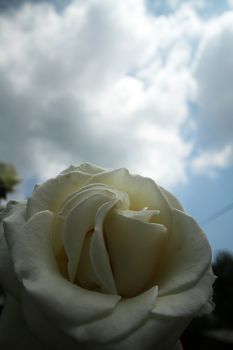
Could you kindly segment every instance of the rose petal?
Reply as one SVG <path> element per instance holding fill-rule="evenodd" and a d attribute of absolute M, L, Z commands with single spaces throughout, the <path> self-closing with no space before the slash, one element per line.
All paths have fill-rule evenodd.
<path fill-rule="evenodd" d="M 101 167 L 88 163 L 83 163 L 79 166 L 74 166 L 72 165 L 66 169 L 62 172 L 59 174 L 64 174 L 69 173 L 75 171 L 83 172 L 84 173 L 88 175 L 93 175 L 104 172 L 108 169 L 102 168 Z"/>
<path fill-rule="evenodd" d="M 143 208 L 145 209 L 139 211 L 125 210 L 118 210 L 118 213 L 123 215 L 126 217 L 136 219 L 145 222 L 149 223 L 155 215 L 156 216 L 160 214 L 159 210 L 150 210 L 146 208 Z"/>
<path fill-rule="evenodd" d="M 56 256 L 59 255 L 63 247 L 63 236 L 64 224 L 65 220 L 77 203 L 89 197 L 94 194 L 101 192 L 107 194 L 105 195 L 113 196 L 113 191 L 110 191 L 110 188 L 103 184 L 92 184 L 87 186 L 82 187 L 82 189 L 77 192 L 72 193 L 64 202 L 62 206 L 59 211 L 59 215 L 56 216 L 53 227 L 51 231 L 51 238 L 54 250 Z"/>
<path fill-rule="evenodd" d="M 112 268 L 118 292 L 120 295 L 130 297 L 138 294 L 156 284 L 155 282 L 155 278 L 157 266 L 157 260 L 161 252 L 163 242 L 166 237 L 166 229 L 163 225 L 151 223 L 147 223 L 131 218 L 122 215 L 117 212 L 112 212 L 107 217 L 105 221 L 105 235 Z"/>
<path fill-rule="evenodd" d="M 89 183 L 99 182 L 104 183 L 128 194 L 130 199 L 131 206 L 130 209 L 137 211 L 141 210 L 146 207 L 153 210 L 160 210 L 160 216 L 158 217 L 156 222 L 166 225 L 168 230 L 170 229 L 171 221 L 171 209 L 165 197 L 162 192 L 156 184 L 152 179 L 147 178 L 137 175 L 131 175 L 127 169 L 118 169 L 98 174 L 89 179 Z"/>
<path fill-rule="evenodd" d="M 50 242 L 49 231 L 53 218 L 53 214 L 48 211 L 42 212 L 35 215 L 22 227 L 19 223 L 22 219 L 21 214 L 17 209 L 4 221 L 5 233 L 7 241 L 18 277 L 22 282 L 27 292 L 46 316 L 45 317 L 53 321 L 57 328 L 63 328 L 64 325 L 76 325 L 86 323 L 103 316 L 113 310 L 120 298 L 119 296 L 103 294 L 89 291 L 72 284 L 62 277 L 57 267 L 56 262 Z"/>
<path fill-rule="evenodd" d="M 14 269 L 12 261 L 6 241 L 4 235 L 3 224 L 1 221 L 0 226 L 0 282 L 4 288 L 4 290 L 8 292 L 17 299 L 21 298 L 20 297 L 20 286 L 16 275 Z M 18 210 L 21 214 L 21 219 L 19 223 L 21 225 L 23 225 L 25 221 L 24 217 L 26 212 L 26 203 L 24 202 L 18 203 L 20 202 L 14 202 L 12 201 L 7 204 L 7 206 L 4 210 L 3 219 L 10 215 L 14 210 Z"/>
<path fill-rule="evenodd" d="M 155 315 L 159 315 L 173 317 L 185 317 L 189 316 L 193 317 L 205 306 L 209 299 L 212 295 L 212 286 L 215 280 L 215 277 L 213 273 L 211 268 L 210 268 L 197 283 L 195 286 L 183 291 L 179 293 L 166 295 L 158 297 L 155 307 L 152 311 Z"/>
<path fill-rule="evenodd" d="M 55 322 L 51 322 L 45 315 L 42 309 L 38 306 L 27 292 L 23 290 L 22 295 L 23 318 L 24 318 L 31 333 L 36 336 L 37 339 L 40 340 L 43 345 L 41 350 L 44 349 L 44 345 L 49 346 L 49 349 L 64 350 L 64 349 L 75 350 L 86 350 L 85 344 L 78 343 L 76 339 L 74 339 L 66 334 L 65 329 L 60 330 Z M 35 349 L 33 348 L 28 348 L 27 350 Z"/>
<path fill-rule="evenodd" d="M 101 344 L 105 344 L 109 342 L 113 345 L 112 343 L 126 337 L 144 323 L 147 319 L 156 302 L 157 292 L 157 287 L 154 287 L 135 297 L 121 300 L 113 311 L 108 316 L 80 327 L 74 327 L 72 331 L 72 335 L 81 341 L 93 342 Z"/>
<path fill-rule="evenodd" d="M 97 344 L 93 343 L 87 344 L 86 350 L 136 350 L 148 350 L 152 349 L 167 350 L 182 350 L 182 347 L 180 343 L 179 339 L 185 328 L 191 320 L 184 318 L 178 320 L 164 317 L 162 318 L 151 318 L 149 319 L 141 325 L 134 331 L 127 335 L 124 339 L 106 344 Z"/>
<path fill-rule="evenodd" d="M 205 305 L 200 309 L 196 315 L 197 317 L 201 317 L 201 316 L 210 314 L 214 309 L 215 308 L 215 304 L 212 299 L 212 296 L 211 296 Z"/>
<path fill-rule="evenodd" d="M 12 296 L 8 295 L 5 303 L 3 311 L 0 318 L 0 345 L 1 349 L 12 350 L 19 348 L 27 350 L 31 349 L 36 350 L 50 350 L 45 344 L 41 344 L 30 332 L 22 316 L 21 306 L 19 302 L 15 299 Z"/>
<path fill-rule="evenodd" d="M 116 287 L 110 264 L 108 252 L 107 252 L 104 239 L 103 228 L 104 221 L 106 216 L 109 212 L 114 206 L 117 202 L 117 200 L 111 201 L 103 204 L 98 210 L 96 215 L 95 224 L 95 228 L 94 232 L 92 236 L 90 247 L 90 258 L 94 272 L 102 285 L 102 291 L 113 294 L 117 294 Z"/>
<path fill-rule="evenodd" d="M 63 237 L 64 223 L 64 219 L 62 216 L 54 214 L 54 218 L 53 223 L 52 223 L 50 232 L 51 244 L 53 248 L 54 252 L 54 254 L 56 257 L 60 254 L 63 249 L 64 251 L 63 242 Z"/>
<path fill-rule="evenodd" d="M 92 184 L 89 184 L 85 186 L 84 186 L 78 191 L 73 193 L 68 197 L 67 197 L 62 206 L 60 209 L 59 214 L 62 216 L 67 217 L 71 211 L 77 203 L 82 201 L 85 199 L 89 198 L 93 195 L 101 194 L 109 197 L 109 199 L 114 199 L 117 195 L 117 191 L 108 186 L 104 184 L 101 184 L 96 183 Z"/>
<path fill-rule="evenodd" d="M 85 239 L 83 243 L 82 251 L 80 257 L 77 272 L 74 281 L 74 283 L 85 289 L 99 292 L 104 293 L 106 290 L 99 279 L 98 278 L 92 265 L 90 257 L 90 248 L 91 240 L 93 235 L 93 231 L 89 231 L 86 235 Z M 111 294 L 115 294 L 117 293 L 113 293 Z"/>
<path fill-rule="evenodd" d="M 6 242 L 4 237 L 3 234 L 2 224 L 0 224 L 0 283 L 3 287 L 5 291 L 6 291 L 12 295 L 16 298 L 19 299 L 20 295 L 20 288 L 19 283 L 15 274 L 12 262 Z"/>
<path fill-rule="evenodd" d="M 160 185 L 160 189 L 166 198 L 171 207 L 177 209 L 181 211 L 185 211 L 184 210 L 177 198 L 168 191 L 162 187 Z"/>
<path fill-rule="evenodd" d="M 5 237 L 9 247 L 14 264 L 14 267 L 19 279 L 29 278 L 36 279 L 40 271 L 44 269 L 46 271 L 49 267 L 54 273 L 58 272 L 56 263 L 53 255 L 49 238 L 49 231 L 54 217 L 53 213 L 47 211 L 36 214 L 28 221 L 24 222 L 22 208 L 17 208 L 3 221 L 4 227 Z M 27 263 L 24 262 L 28 259 Z"/>
<path fill-rule="evenodd" d="M 115 190 L 104 184 L 89 184 L 89 185 L 82 187 L 82 189 L 68 197 L 61 208 L 51 231 L 51 235 L 56 257 L 60 254 L 63 246 L 63 232 L 67 225 L 67 238 L 65 233 L 64 236 L 64 242 L 69 261 L 68 267 L 71 281 L 74 281 L 79 261 L 81 257 L 81 251 L 87 232 L 93 229 L 94 225 L 93 221 L 95 216 L 95 212 L 97 209 L 90 213 L 88 207 L 89 198 L 96 196 L 105 196 L 108 200 L 118 198 L 122 205 L 129 207 L 128 198 L 126 194 Z M 85 208 L 89 218 L 92 217 L 88 224 L 87 220 L 83 221 L 85 216 Z M 72 212 L 76 206 L 81 206 L 81 213 L 77 210 L 76 214 Z M 87 286 L 91 284 L 96 280 L 92 278 L 89 282 L 83 284 Z M 92 272 L 91 265 L 89 265 L 90 269 L 89 268 L 90 275 L 94 276 Z M 87 227 L 83 229 L 79 226 L 85 226 L 86 222 Z M 74 222 L 72 221 L 72 217 L 74 218 Z M 90 201 L 90 205 L 92 205 L 91 200 Z M 67 219 L 71 215 L 71 218 Z M 78 219 L 82 217 L 82 220 Z M 83 203 L 85 204 L 83 208 Z"/>
<path fill-rule="evenodd" d="M 195 285 L 208 268 L 211 262 L 211 250 L 208 242 L 204 234 L 194 219 L 183 212 L 173 208 L 173 228 L 167 242 L 167 250 L 164 254 L 164 260 L 165 264 L 161 270 L 161 275 L 159 279 L 159 295 L 162 295 L 180 292 Z"/>
<path fill-rule="evenodd" d="M 36 188 L 28 200 L 27 213 L 27 218 L 29 218 L 40 211 L 49 210 L 53 212 L 57 213 L 64 200 L 73 193 L 78 191 L 86 182 L 90 177 L 86 174 L 79 172 L 73 172 L 71 173 L 65 174 L 49 180 Z"/>

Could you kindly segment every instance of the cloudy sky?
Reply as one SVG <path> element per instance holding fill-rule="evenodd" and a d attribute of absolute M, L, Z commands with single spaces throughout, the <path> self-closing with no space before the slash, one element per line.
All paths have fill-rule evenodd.
<path fill-rule="evenodd" d="M 16 194 L 18 198 L 29 195 L 34 184 L 55 175 L 71 163 L 90 162 L 110 168 L 127 167 L 133 172 L 151 177 L 177 195 L 185 207 L 204 227 L 215 253 L 219 249 L 233 250 L 233 210 L 207 223 L 209 216 L 233 203 L 233 12 L 233 0 L 130 0 L 118 1 L 114 0 L 26 1 L 0 0 L 0 160 L 14 163 L 24 181 Z"/>

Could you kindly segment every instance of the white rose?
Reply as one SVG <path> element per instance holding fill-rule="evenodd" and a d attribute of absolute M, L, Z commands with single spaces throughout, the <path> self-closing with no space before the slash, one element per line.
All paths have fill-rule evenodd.
<path fill-rule="evenodd" d="M 195 221 L 185 213 L 176 198 L 147 178 L 131 174 L 125 169 L 118 169 L 110 171 L 87 164 L 77 167 L 71 167 L 56 177 L 35 188 L 33 193 L 26 203 L 11 204 L 5 214 L 4 227 L 4 235 L 1 239 L 0 262 L 0 280 L 7 295 L 6 302 L 0 321 L 0 344 L 10 349 L 15 349 L 18 344 L 23 344 L 24 349 L 50 349 L 104 349 L 108 350 L 151 349 L 179 349 L 179 337 L 191 319 L 205 308 L 211 296 L 214 277 L 210 266 L 211 252 L 207 239 Z"/>

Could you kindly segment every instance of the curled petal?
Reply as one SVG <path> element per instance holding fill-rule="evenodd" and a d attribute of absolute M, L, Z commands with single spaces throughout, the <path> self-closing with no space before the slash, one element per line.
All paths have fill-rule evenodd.
<path fill-rule="evenodd" d="M 100 193 L 97 193 L 77 203 L 77 204 L 71 211 L 64 223 L 64 234 L 63 238 L 64 242 L 64 246 L 68 259 L 68 270 L 71 282 L 72 280 L 73 282 L 77 271 L 78 265 L 81 255 L 83 245 L 86 235 L 89 231 L 93 230 L 95 225 L 95 218 L 98 208 L 103 204 L 109 201 L 109 197 Z"/>
<path fill-rule="evenodd" d="M 100 195 L 109 196 L 109 200 L 110 199 L 115 197 L 115 191 L 108 186 L 104 184 L 98 184 L 94 183 L 96 184 L 91 184 L 84 186 L 78 191 L 71 194 L 65 201 L 60 209 L 59 214 L 64 217 L 67 217 L 76 204 L 77 204 L 82 201 L 89 198 L 94 195 Z"/>
<path fill-rule="evenodd" d="M 108 293 L 117 294 L 117 291 L 115 283 L 110 264 L 109 257 L 106 247 L 104 239 L 103 229 L 103 225 L 105 218 L 108 213 L 114 206 L 117 202 L 117 200 L 111 201 L 103 204 L 98 210 L 96 215 L 95 224 L 95 228 L 94 232 L 92 236 L 90 248 L 90 257 L 93 269 L 102 286 L 102 290 Z"/>
<path fill-rule="evenodd" d="M 128 198 L 126 194 L 112 189 L 104 184 L 90 184 L 85 186 L 79 191 L 70 196 L 65 202 L 59 213 L 59 216 L 64 219 L 64 234 L 63 236 L 64 246 L 68 259 L 68 270 L 71 281 L 74 281 L 76 274 L 83 246 L 87 233 L 94 230 L 97 211 L 103 204 L 113 200 L 120 205 L 128 207 Z M 60 232 L 61 221 L 53 230 L 53 236 L 56 236 L 56 232 L 56 231 Z M 53 241 L 57 241 L 56 237 Z"/>
<path fill-rule="evenodd" d="M 145 209 L 139 211 L 125 210 L 118 210 L 118 213 L 121 214 L 126 217 L 139 220 L 143 222 L 145 222 L 149 223 L 155 215 L 156 216 L 160 214 L 159 210 L 148 210 L 147 208 L 143 208 Z"/>
<path fill-rule="evenodd" d="M 170 230 L 171 220 L 171 209 L 169 204 L 160 189 L 152 179 L 147 178 L 137 175 L 131 175 L 127 169 L 122 168 L 98 174 L 89 179 L 89 183 L 99 182 L 104 183 L 117 189 L 124 192 L 128 193 L 131 205 L 130 208 L 132 210 L 139 211 L 146 207 L 153 210 L 160 210 L 160 216 L 158 217 L 156 222 L 166 225 L 167 229 Z"/>

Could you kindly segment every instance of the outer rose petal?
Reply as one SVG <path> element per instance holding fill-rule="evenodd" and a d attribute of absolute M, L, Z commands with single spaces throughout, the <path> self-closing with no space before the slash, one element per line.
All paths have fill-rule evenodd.
<path fill-rule="evenodd" d="M 0 224 L 0 282 L 2 285 L 5 291 L 9 293 L 18 299 L 20 296 L 20 288 L 19 283 L 15 274 L 12 262 L 7 245 L 5 239 L 3 235 L 2 224 Z"/>
<path fill-rule="evenodd" d="M 64 347 L 70 350 L 82 349 L 91 344 L 91 349 L 98 349 L 98 345 L 101 344 L 100 349 L 116 349 L 114 343 L 122 345 L 118 349 L 127 350 L 131 350 L 129 346 L 128 337 L 132 340 L 129 341 L 135 346 L 132 349 L 143 350 L 145 349 L 144 343 L 149 340 L 143 337 L 137 346 L 131 334 L 136 335 L 136 342 L 138 329 L 144 324 L 148 322 L 147 321 L 156 299 L 157 288 L 154 288 L 137 297 L 121 301 L 113 311 L 112 313 L 102 318 L 79 327 L 74 326 L 67 329 L 65 324 L 61 331 L 54 327 L 55 323 L 44 317 L 44 311 L 39 308 L 35 302 L 28 295 L 24 294 L 25 302 L 24 311 L 24 315 L 30 328 L 35 335 L 47 344 L 54 345 L 56 349 L 64 350 Z M 158 324 L 153 316 L 154 328 Z M 67 338 L 65 333 L 69 334 L 72 338 Z M 74 348 L 72 339 L 76 341 Z M 158 336 L 152 338 L 157 341 Z"/>
<path fill-rule="evenodd" d="M 183 212 L 176 209 L 172 209 L 173 217 L 173 227 L 167 243 L 167 250 L 164 256 L 165 264 L 161 270 L 162 272 L 158 282 L 160 287 L 159 291 L 159 295 L 166 295 L 181 292 L 195 286 L 204 273 L 208 270 L 211 262 L 211 250 L 208 242 L 204 234 L 194 219 Z"/>
<path fill-rule="evenodd" d="M 105 344 L 119 341 L 127 337 L 145 323 L 152 313 L 151 312 L 155 305 L 156 301 L 158 288 L 154 287 L 135 297 L 121 300 L 110 314 L 102 318 L 86 324 L 80 327 L 74 327 L 72 335 L 81 341 L 89 342 L 93 342 L 96 344 Z"/>
<path fill-rule="evenodd" d="M 169 316 L 174 318 L 183 317 L 192 317 L 198 314 L 200 310 L 202 310 L 205 305 L 208 304 L 209 299 L 212 295 L 212 287 L 211 287 L 215 280 L 215 277 L 213 273 L 211 267 L 201 278 L 197 283 L 197 284 L 189 289 L 176 293 L 158 297 L 155 307 L 153 310 L 154 315 Z M 207 311 L 210 312 L 211 308 Z"/>
<path fill-rule="evenodd" d="M 66 349 L 71 350 L 86 350 L 85 345 L 77 342 L 77 340 L 65 334 L 65 329 L 59 330 L 56 323 L 45 316 L 46 315 L 43 309 L 32 299 L 30 295 L 23 291 L 22 293 L 23 313 L 23 317 L 28 327 L 32 334 L 36 336 L 42 343 L 48 345 L 50 350 L 62 350 Z M 27 350 L 34 350 L 34 348 L 31 348 Z M 41 350 L 44 350 L 44 347 L 42 346 Z M 8 350 L 14 350 L 14 348 Z"/>
<path fill-rule="evenodd" d="M 52 350 L 49 348 L 44 344 L 40 343 L 33 335 L 28 328 L 26 323 L 22 316 L 21 305 L 17 300 L 12 297 L 13 296 L 8 295 L 5 303 L 3 311 L 0 318 L 0 348 L 6 350 L 13 350 L 19 348 L 20 344 L 20 349 L 29 350 Z"/>
<path fill-rule="evenodd" d="M 160 185 L 160 189 L 164 195 L 171 207 L 177 209 L 181 211 L 183 211 L 183 208 L 177 198 L 174 196 L 168 191 L 162 187 Z"/>
<path fill-rule="evenodd" d="M 17 279 L 14 269 L 12 261 L 6 241 L 4 235 L 3 224 L 4 223 L 0 222 L 0 282 L 4 288 L 5 291 L 9 293 L 17 299 L 21 298 L 20 297 L 20 285 Z M 26 203 L 9 202 L 7 206 L 4 211 L 4 215 L 5 219 L 12 211 L 16 209 L 16 208 L 22 212 L 25 212 Z M 21 220 L 24 222 L 24 219 Z"/>
<path fill-rule="evenodd" d="M 108 344 L 101 344 L 87 343 L 87 350 L 154 350 L 182 350 L 179 339 L 185 328 L 190 321 L 190 319 L 185 318 L 177 319 L 173 319 L 165 317 L 154 317 L 148 319 L 145 323 L 141 324 L 136 330 L 123 339 L 115 342 L 111 342 Z"/>
<path fill-rule="evenodd" d="M 159 347 L 159 350 L 179 350 L 181 349 L 176 342 L 183 330 L 187 322 L 187 318 L 182 318 L 181 322 L 177 323 L 177 319 L 161 318 L 154 318 L 149 319 L 138 328 L 138 327 L 125 338 L 106 344 L 97 344 L 93 342 L 81 343 L 66 337 L 65 335 L 54 328 L 53 324 L 48 321 L 34 302 L 31 302 L 30 297 L 21 295 L 26 298 L 25 302 L 24 317 L 21 312 L 20 305 L 16 301 L 9 297 L 8 302 L 6 306 L 4 315 L 2 315 L 2 324 L 0 320 L 0 345 L 4 345 L 4 350 L 12 350 L 16 349 L 18 344 L 23 345 L 24 350 L 46 350 L 57 349 L 62 350 L 66 349 L 73 350 L 133 350 L 148 350 Z M 30 332 L 30 328 L 37 338 L 34 338 Z M 105 329 L 101 329 L 101 334 L 108 331 Z M 14 337 L 12 337 L 12 329 L 14 329 Z M 26 324 L 24 318 L 29 326 L 29 329 Z M 41 339 L 42 343 L 37 339 Z M 5 347 L 7 343 L 9 346 Z"/>

